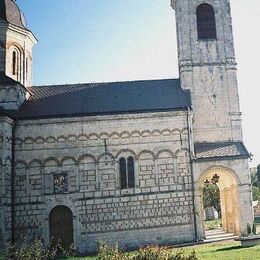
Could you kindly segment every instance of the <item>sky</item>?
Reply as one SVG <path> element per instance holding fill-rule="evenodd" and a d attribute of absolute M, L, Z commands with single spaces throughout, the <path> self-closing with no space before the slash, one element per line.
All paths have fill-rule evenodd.
<path fill-rule="evenodd" d="M 88 82 L 118 81 L 144 79 L 178 78 L 178 65 L 176 31 L 174 11 L 170 8 L 170 0 L 24 0 L 16 0 L 26 17 L 28 25 L 39 41 L 34 50 L 33 79 L 34 85 L 45 85 Z M 257 104 L 260 100 L 260 88 L 259 84 L 260 66 L 260 0 L 231 0 L 235 46 L 238 65 L 238 78 L 241 110 L 243 114 L 243 124 L 244 140 L 249 152 L 254 155 L 253 161 L 249 164 L 253 167 L 260 163 L 260 109 Z"/>

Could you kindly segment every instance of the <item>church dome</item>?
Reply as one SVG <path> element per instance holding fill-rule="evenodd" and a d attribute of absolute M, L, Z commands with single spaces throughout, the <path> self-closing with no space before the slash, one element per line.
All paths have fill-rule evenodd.
<path fill-rule="evenodd" d="M 25 18 L 23 14 L 20 10 L 18 6 L 15 2 L 14 0 L 0 0 L 0 21 L 3 20 L 13 25 L 26 29 L 26 22 Z"/>

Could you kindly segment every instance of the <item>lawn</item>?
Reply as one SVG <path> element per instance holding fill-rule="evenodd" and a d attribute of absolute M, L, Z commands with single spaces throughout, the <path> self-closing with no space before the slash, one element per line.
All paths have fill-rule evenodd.
<path fill-rule="evenodd" d="M 241 247 L 239 242 L 219 242 L 219 243 L 199 245 L 195 246 L 187 247 L 184 248 L 184 251 L 188 253 L 195 249 L 196 253 L 196 254 L 199 259 L 200 260 L 248 260 L 260 260 L 260 246 L 253 247 L 247 248 L 243 248 Z M 94 260 L 97 258 L 95 257 L 76 257 L 72 258 L 65 258 L 68 260 Z M 178 249 L 168 249 L 171 250 L 180 250 Z M 0 254 L 0 259 L 4 259 L 2 258 L 1 257 L 1 252 Z"/>
<path fill-rule="evenodd" d="M 206 231 L 207 230 L 220 229 L 222 225 L 222 221 L 221 219 L 218 219 L 214 220 L 206 221 L 204 222 L 205 226 Z"/>
<path fill-rule="evenodd" d="M 253 247 L 247 248 L 243 248 L 241 247 L 239 242 L 219 242 L 219 243 L 199 245 L 197 246 L 188 247 L 184 248 L 184 251 L 188 253 L 195 249 L 197 256 L 200 260 L 248 260 L 246 259 L 253 260 L 260 260 L 260 246 Z M 70 260 L 74 259 L 75 260 L 94 260 L 97 258 L 95 257 L 88 257 L 84 258 L 69 258 Z M 174 250 L 178 250 L 180 249 L 172 249 Z"/>
<path fill-rule="evenodd" d="M 243 248 L 241 247 L 239 242 L 221 242 L 219 243 L 209 244 L 190 247 L 185 249 L 185 251 L 190 251 L 193 249 L 195 250 L 199 259 L 204 260 L 211 260 L 215 259 L 222 260 L 248 260 L 246 259 L 255 260 L 260 260 L 260 246 L 253 247 L 247 248 Z"/>

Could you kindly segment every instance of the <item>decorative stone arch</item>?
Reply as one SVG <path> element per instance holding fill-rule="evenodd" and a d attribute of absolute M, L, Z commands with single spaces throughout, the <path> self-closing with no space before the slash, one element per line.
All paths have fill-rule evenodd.
<path fill-rule="evenodd" d="M 118 152 L 117 153 L 115 156 L 115 158 L 119 159 L 117 158 L 121 157 L 127 157 L 132 156 L 135 160 L 137 159 L 137 155 L 133 150 L 129 149 L 123 149 Z"/>
<path fill-rule="evenodd" d="M 203 218 L 204 218 L 203 193 L 204 181 L 210 181 L 215 176 L 219 177 L 219 182 L 218 180 L 217 185 L 220 191 L 221 208 L 222 216 L 222 227 L 223 231 L 237 235 L 241 235 L 241 209 L 239 193 L 239 187 L 241 183 L 239 178 L 235 171 L 225 166 L 219 165 L 216 165 L 209 167 L 199 174 L 198 178 L 195 181 L 195 192 L 198 196 L 199 199 L 197 204 L 199 213 L 199 219 L 201 219 L 201 227 L 205 237 L 205 230 Z"/>
<path fill-rule="evenodd" d="M 39 167 L 43 167 L 43 165 L 42 161 L 38 160 L 39 159 L 35 159 L 31 160 L 28 164 L 28 166 L 29 168 L 37 164 L 38 164 Z"/>
<path fill-rule="evenodd" d="M 174 159 L 175 157 L 175 156 L 174 152 L 168 149 L 164 149 L 160 150 L 156 155 L 157 160 L 159 158 L 161 154 L 166 153 L 170 154 Z"/>
<path fill-rule="evenodd" d="M 100 133 L 99 137 L 101 138 L 99 139 L 108 139 L 109 138 L 109 134 L 105 132 L 101 132 L 103 133 Z"/>
<path fill-rule="evenodd" d="M 91 160 L 95 163 L 97 163 L 97 159 L 95 158 L 96 157 L 90 154 L 85 154 L 81 155 L 78 159 L 78 164 L 80 165 L 82 161 L 85 161 L 83 160 L 88 159 L 89 162 Z"/>
<path fill-rule="evenodd" d="M 35 143 L 38 144 L 43 144 L 44 142 L 44 138 L 41 136 L 37 136 L 39 137 L 35 138 Z"/>
<path fill-rule="evenodd" d="M 74 157 L 70 156 L 66 156 L 64 157 L 60 160 L 60 164 L 61 168 L 63 166 L 73 165 L 72 164 L 76 166 L 78 163 L 78 162 Z M 66 163 L 68 162 L 70 161 L 70 163 Z"/>
<path fill-rule="evenodd" d="M 59 143 L 63 142 L 67 142 L 65 141 L 67 140 L 65 136 L 58 136 L 57 139 L 58 144 Z"/>
<path fill-rule="evenodd" d="M 120 136 L 123 140 L 124 139 L 130 138 L 131 134 L 129 133 L 131 132 L 125 131 L 121 133 Z"/>
<path fill-rule="evenodd" d="M 12 75 L 13 79 L 15 76 L 15 79 L 23 84 L 24 82 L 24 55 L 25 57 L 24 49 L 17 43 L 13 43 L 15 42 L 8 44 L 7 48 L 9 51 L 10 61 L 11 61 L 9 69 L 10 75 Z"/>
<path fill-rule="evenodd" d="M 45 140 L 46 143 L 52 144 L 56 142 L 56 138 L 53 136 L 48 136 Z"/>
<path fill-rule="evenodd" d="M 138 153 L 137 158 L 138 159 L 140 159 L 142 155 L 147 154 L 152 155 L 150 156 L 154 159 L 152 160 L 156 160 L 156 156 L 152 151 L 148 150 L 142 150 L 142 151 Z"/>
<path fill-rule="evenodd" d="M 78 137 L 78 140 L 81 141 L 87 141 L 88 140 L 88 136 L 84 134 L 80 134 Z"/>
<path fill-rule="evenodd" d="M 24 139 L 24 143 L 27 145 L 28 144 L 33 144 L 34 143 L 34 139 L 31 137 L 27 137 Z"/>
<path fill-rule="evenodd" d="M 68 135 L 67 140 L 69 142 L 76 142 L 78 139 L 79 138 L 75 135 Z"/>
<path fill-rule="evenodd" d="M 53 157 L 49 157 L 47 158 L 43 161 L 43 165 L 44 167 L 53 166 L 58 166 L 56 167 L 60 166 L 60 163 L 58 159 Z"/>

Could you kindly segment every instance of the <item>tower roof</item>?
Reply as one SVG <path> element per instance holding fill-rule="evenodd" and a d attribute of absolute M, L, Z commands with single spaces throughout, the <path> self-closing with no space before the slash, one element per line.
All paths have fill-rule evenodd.
<path fill-rule="evenodd" d="M 23 14 L 14 0 L 0 0 L 0 21 L 3 20 L 13 25 L 20 27 L 24 29 L 28 29 L 26 27 L 26 25 L 27 27 L 25 18 Z"/>

